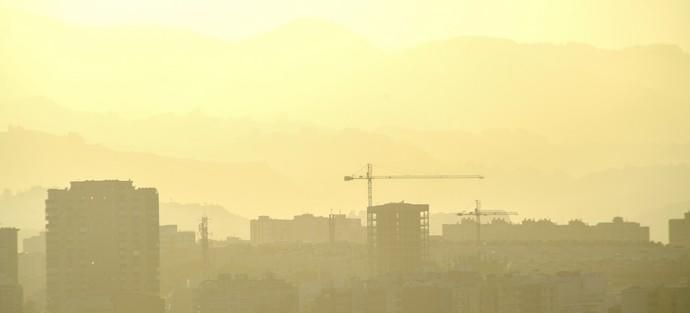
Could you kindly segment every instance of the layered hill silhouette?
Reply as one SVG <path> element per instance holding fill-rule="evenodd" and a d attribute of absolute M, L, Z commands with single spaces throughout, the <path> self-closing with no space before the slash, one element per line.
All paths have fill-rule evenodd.
<path fill-rule="evenodd" d="M 690 154 L 690 92 L 690 54 L 674 46 L 654 45 L 608 50 L 581 44 L 520 43 L 495 38 L 460 38 L 436 41 L 401 50 L 383 50 L 338 25 L 318 20 L 302 20 L 251 38 L 233 42 L 179 30 L 150 27 L 85 27 L 0 9 L 0 167 L 0 187 L 23 191 L 33 186 L 66 187 L 70 180 L 116 178 L 133 180 L 137 185 L 158 187 L 163 202 L 216 203 L 247 218 L 265 214 L 287 216 L 308 211 L 324 215 L 332 210 L 357 211 L 365 208 L 365 186 L 356 182 L 344 184 L 341 177 L 372 161 L 378 173 L 482 173 L 489 178 L 483 182 L 376 182 L 375 202 L 400 201 L 431 203 L 434 212 L 451 212 L 467 208 L 479 197 L 489 206 L 519 211 L 526 217 L 583 218 L 591 222 L 609 220 L 614 214 L 650 222 L 655 240 L 664 239 L 665 219 L 680 215 L 688 202 Z M 4 126 L 23 126 L 3 132 Z M 650 214 L 662 208 L 664 215 Z"/>
<path fill-rule="evenodd" d="M 6 102 L 41 96 L 71 108 L 97 108 L 101 111 L 150 112 L 187 111 L 196 108 L 225 115 L 263 119 L 284 116 L 298 120 L 346 127 L 407 126 L 446 128 L 513 128 L 533 130 L 554 137 L 601 139 L 639 138 L 645 140 L 687 141 L 690 128 L 682 117 L 689 115 L 690 55 L 677 47 L 660 45 L 634 47 L 618 50 L 605 50 L 581 44 L 522 44 L 507 40 L 483 38 L 462 38 L 432 42 L 403 50 L 382 50 L 339 26 L 320 20 L 297 21 L 274 31 L 241 41 L 229 42 L 184 31 L 146 27 L 86 28 L 5 11 L 0 29 L 3 45 L 3 72 Z"/>
<path fill-rule="evenodd" d="M 202 162 L 189 159 L 166 157 L 148 153 L 136 153 L 115 151 L 99 145 L 85 143 L 78 135 L 57 136 L 15 128 L 0 134 L 0 164 L 3 164 L 3 174 L 0 180 L 0 186 L 21 190 L 34 186 L 43 186 L 49 188 L 67 188 L 70 181 L 110 179 L 133 180 L 138 187 L 157 187 L 162 202 L 172 199 L 178 202 L 194 203 L 198 202 L 230 204 L 232 208 L 280 207 L 285 199 L 295 199 L 300 193 L 287 178 L 262 163 L 226 163 Z M 265 196 L 265 189 L 276 191 L 271 198 Z"/>

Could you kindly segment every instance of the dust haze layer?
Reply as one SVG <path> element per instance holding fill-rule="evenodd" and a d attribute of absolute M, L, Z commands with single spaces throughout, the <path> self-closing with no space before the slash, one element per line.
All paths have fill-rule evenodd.
<path fill-rule="evenodd" d="M 247 218 L 265 214 L 288 216 L 304 212 L 357 211 L 364 209 L 365 187 L 358 183 L 343 184 L 341 177 L 372 161 L 379 173 L 481 173 L 490 178 L 483 182 L 376 182 L 376 202 L 399 201 L 430 203 L 434 212 L 451 212 L 470 207 L 473 199 L 483 199 L 488 206 L 518 211 L 525 217 L 548 217 L 560 221 L 581 217 L 592 223 L 620 215 L 652 226 L 654 240 L 665 240 L 666 220 L 688 208 L 690 185 L 690 93 L 690 55 L 675 46 L 651 45 L 612 50 L 581 44 L 524 44 L 509 40 L 471 37 L 435 41 L 400 50 L 382 50 L 360 36 L 340 26 L 319 20 L 302 20 L 252 38 L 230 42 L 185 31 L 153 27 L 85 27 L 3 10 L 0 28 L 0 124 L 17 127 L 0 134 L 0 162 L 5 168 L 0 187 L 20 191 L 36 186 L 65 188 L 71 180 L 116 178 L 134 180 L 138 186 L 157 186 L 163 201 L 218 204 Z"/>
<path fill-rule="evenodd" d="M 684 89 L 690 82 L 690 56 L 677 47 L 658 45 L 605 51 L 588 45 L 521 44 L 503 39 L 469 38 L 435 41 L 404 50 L 383 51 L 349 30 L 334 24 L 318 20 L 301 20 L 267 33 L 240 41 L 230 42 L 178 30 L 150 27 L 81 27 L 3 10 L 2 74 L 4 97 L 16 101 L 30 97 L 42 97 L 70 108 L 89 111 L 139 113 L 201 110 L 212 114 L 259 119 L 281 118 L 342 127 L 408 126 L 430 128 L 513 128 L 534 130 L 553 137 L 622 140 L 675 140 L 689 132 L 683 117 L 688 115 L 689 94 Z"/>

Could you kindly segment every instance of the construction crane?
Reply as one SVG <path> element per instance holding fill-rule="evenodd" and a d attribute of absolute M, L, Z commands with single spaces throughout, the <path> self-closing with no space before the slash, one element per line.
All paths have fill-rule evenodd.
<path fill-rule="evenodd" d="M 500 210 L 481 210 L 481 202 L 478 200 L 476 200 L 476 205 L 474 210 L 470 211 L 464 211 L 457 214 L 459 216 L 471 216 L 475 218 L 476 228 L 476 242 L 478 255 L 481 260 L 481 216 L 503 216 L 516 215 L 519 213 Z"/>
<path fill-rule="evenodd" d="M 368 208 L 373 207 L 373 180 L 376 179 L 483 179 L 484 177 L 480 175 L 391 175 L 373 176 L 373 166 L 370 162 L 367 166 L 367 170 L 366 175 L 353 175 L 344 177 L 344 181 L 361 180 L 367 180 L 368 190 Z"/>

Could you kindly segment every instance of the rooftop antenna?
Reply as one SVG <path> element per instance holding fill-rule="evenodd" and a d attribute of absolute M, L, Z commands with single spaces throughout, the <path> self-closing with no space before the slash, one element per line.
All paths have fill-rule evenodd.
<path fill-rule="evenodd" d="M 208 218 L 205 214 L 201 219 L 201 222 L 198 227 L 200 235 L 200 242 L 202 255 L 202 259 L 204 270 L 207 272 L 210 266 L 209 251 L 208 223 Z"/>

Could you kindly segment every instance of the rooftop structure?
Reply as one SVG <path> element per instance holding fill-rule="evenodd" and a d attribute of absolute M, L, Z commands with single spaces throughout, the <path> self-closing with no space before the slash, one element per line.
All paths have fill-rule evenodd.
<path fill-rule="evenodd" d="M 649 227 L 642 226 L 638 223 L 625 221 L 621 217 L 616 217 L 610 222 L 606 222 L 590 225 L 578 220 L 572 221 L 565 225 L 560 225 L 548 220 L 525 220 L 521 223 L 514 224 L 502 219 L 494 219 L 490 223 L 482 225 L 482 240 L 486 242 L 499 241 L 563 241 L 586 242 L 650 242 Z M 463 219 L 460 223 L 443 225 L 443 238 L 452 241 L 476 241 L 476 222 L 471 219 Z"/>
<path fill-rule="evenodd" d="M 264 243 L 293 242 L 316 243 L 333 241 L 364 242 L 364 229 L 359 218 L 349 218 L 343 214 L 332 214 L 327 217 L 315 216 L 311 214 L 296 215 L 292 220 L 282 219 L 274 219 L 267 216 L 260 216 L 256 219 L 250 221 L 250 237 L 252 242 L 260 244 Z"/>

